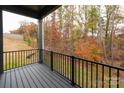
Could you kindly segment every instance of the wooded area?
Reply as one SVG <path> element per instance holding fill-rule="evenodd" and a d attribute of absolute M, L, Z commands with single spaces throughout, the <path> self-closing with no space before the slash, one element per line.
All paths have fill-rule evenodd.
<path fill-rule="evenodd" d="M 44 43 L 45 49 L 53 51 L 76 56 L 86 59 L 104 63 L 123 67 L 124 65 L 124 57 L 123 59 L 124 53 L 124 43 L 123 45 L 124 37 L 124 29 L 123 25 L 124 19 L 124 15 L 123 11 L 124 7 L 123 6 L 111 5 L 107 5 L 87 6 L 89 5 L 84 6 L 78 5 L 80 6 L 76 6 L 72 5 L 74 6 L 63 6 L 58 9 L 54 12 L 48 16 L 44 18 Z M 11 32 L 11 33 L 15 33 L 22 34 L 25 36 L 25 40 L 31 45 L 35 47 L 37 46 L 37 25 L 33 23 L 30 23 L 22 22 L 20 28 Z"/>

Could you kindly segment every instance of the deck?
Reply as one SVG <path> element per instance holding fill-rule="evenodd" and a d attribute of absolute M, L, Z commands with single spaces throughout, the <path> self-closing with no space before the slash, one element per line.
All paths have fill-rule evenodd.
<path fill-rule="evenodd" d="M 14 69 L 9 70 L 4 72 L 0 77 L 0 88 L 72 88 L 75 87 L 71 85 L 70 81 L 67 80 L 62 76 L 52 71 L 44 64 L 35 63 L 37 64 L 33 64 L 21 67 Z"/>

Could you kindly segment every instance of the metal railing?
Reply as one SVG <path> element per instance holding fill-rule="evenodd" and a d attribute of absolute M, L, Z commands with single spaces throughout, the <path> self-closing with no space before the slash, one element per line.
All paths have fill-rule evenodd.
<path fill-rule="evenodd" d="M 16 68 L 24 66 L 30 64 L 38 63 L 40 60 L 39 61 L 39 56 L 40 50 L 38 49 L 32 49 L 28 50 L 24 50 L 12 51 L 3 52 L 3 61 L 4 59 L 3 65 L 3 69 L 4 71 Z"/>
<path fill-rule="evenodd" d="M 63 54 L 50 51 L 44 50 L 44 59 L 45 59 L 44 63 L 50 67 L 51 69 L 52 70 L 60 74 L 72 82 L 72 85 L 76 85 L 83 88 L 105 88 L 103 87 L 108 88 L 106 87 L 111 88 L 112 86 L 112 88 L 116 87 L 114 88 L 124 87 L 124 69 L 122 68 L 117 67 L 109 65 L 108 65 L 101 63 L 88 60 L 82 59 L 83 58 L 78 58 L 76 57 Z"/>
<path fill-rule="evenodd" d="M 13 51 L 3 52 L 4 62 L 3 67 L 5 72 L 7 70 L 16 68 L 31 64 L 38 63 L 41 61 L 41 54 L 39 53 L 42 53 L 44 61 L 44 65 L 45 64 L 53 71 L 63 76 L 67 79 L 71 81 L 72 85 L 75 85 L 79 87 L 85 88 L 103 88 L 105 87 L 114 88 L 124 87 L 124 69 L 122 68 L 117 67 L 109 65 L 84 59 L 75 57 L 73 56 L 63 54 L 45 50 L 37 49 L 29 49 L 31 50 L 27 50 Z"/>

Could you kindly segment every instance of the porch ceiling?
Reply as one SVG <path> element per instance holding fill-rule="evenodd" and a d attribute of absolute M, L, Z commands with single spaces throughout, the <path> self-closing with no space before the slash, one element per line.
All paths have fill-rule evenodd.
<path fill-rule="evenodd" d="M 41 19 L 48 15 L 48 14 L 52 12 L 59 7 L 61 6 L 59 5 L 2 5 L 2 9 L 6 11 L 12 12 L 18 14 L 30 17 L 38 19 Z"/>

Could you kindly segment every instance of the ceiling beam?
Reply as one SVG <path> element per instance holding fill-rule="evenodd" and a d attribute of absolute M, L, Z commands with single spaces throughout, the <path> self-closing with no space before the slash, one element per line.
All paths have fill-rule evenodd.
<path fill-rule="evenodd" d="M 23 7 L 19 5 L 2 5 L 2 9 L 6 11 L 18 14 L 30 17 L 34 18 L 39 19 L 39 14 L 36 12 L 29 9 Z"/>
<path fill-rule="evenodd" d="M 39 13 L 39 18 L 42 19 L 52 12 L 54 11 L 62 5 L 53 5 L 55 6 L 50 5 L 46 5 Z"/>
<path fill-rule="evenodd" d="M 42 19 L 49 14 L 61 6 L 62 5 L 43 5 L 43 8 L 40 8 L 40 5 L 36 5 L 39 7 L 38 11 L 35 11 L 26 7 L 25 7 L 22 5 L 1 5 L 3 10 L 14 13 L 29 17 L 35 18 L 38 19 Z"/>

